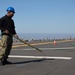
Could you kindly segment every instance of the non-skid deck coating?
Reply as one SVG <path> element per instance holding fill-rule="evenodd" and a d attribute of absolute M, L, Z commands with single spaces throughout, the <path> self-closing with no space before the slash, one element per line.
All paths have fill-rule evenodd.
<path fill-rule="evenodd" d="M 75 75 L 75 41 L 73 40 L 74 41 L 63 42 L 57 43 L 55 47 L 52 42 L 52 44 L 49 43 L 49 44 L 34 45 L 37 47 L 41 49 L 45 54 L 45 55 L 38 51 L 30 47 L 26 46 L 24 48 L 24 46 L 13 48 L 10 55 L 8 60 L 12 62 L 13 64 L 6 65 L 4 66 L 0 66 L 0 75 Z"/>

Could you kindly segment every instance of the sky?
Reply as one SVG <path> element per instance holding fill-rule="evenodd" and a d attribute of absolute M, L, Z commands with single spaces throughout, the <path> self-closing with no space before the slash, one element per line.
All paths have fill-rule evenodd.
<path fill-rule="evenodd" d="M 13 18 L 13 19 L 15 23 L 17 33 L 75 33 L 75 0 L 0 0 L 0 17 L 4 16 L 7 12 L 6 11 L 7 8 L 11 6 L 14 7 L 16 12 Z"/>

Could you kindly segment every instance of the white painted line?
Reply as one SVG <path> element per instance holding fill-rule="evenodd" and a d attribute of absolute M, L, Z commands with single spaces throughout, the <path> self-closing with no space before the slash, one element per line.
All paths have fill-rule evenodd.
<path fill-rule="evenodd" d="M 25 56 L 13 55 L 9 55 L 10 58 L 29 58 L 42 59 L 62 59 L 69 60 L 73 58 L 71 57 L 56 57 L 44 56 Z"/>
<path fill-rule="evenodd" d="M 75 49 L 75 47 L 66 47 L 62 48 L 40 48 L 38 49 L 45 50 L 51 50 L 49 49 L 53 50 L 56 49 L 54 50 L 65 49 Z M 11 49 L 14 50 L 36 50 L 32 48 L 28 49 L 30 48 L 25 49 L 21 48 L 23 49 Z"/>

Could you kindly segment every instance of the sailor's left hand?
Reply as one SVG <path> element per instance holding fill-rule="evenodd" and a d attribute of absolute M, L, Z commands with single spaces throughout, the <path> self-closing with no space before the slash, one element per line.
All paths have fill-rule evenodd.
<path fill-rule="evenodd" d="M 19 38 L 19 36 L 17 34 L 13 35 L 17 38 Z"/>

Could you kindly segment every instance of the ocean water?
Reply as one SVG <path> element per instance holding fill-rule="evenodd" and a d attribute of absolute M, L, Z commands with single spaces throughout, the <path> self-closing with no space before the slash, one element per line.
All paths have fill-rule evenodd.
<path fill-rule="evenodd" d="M 19 37 L 25 39 L 29 40 L 30 39 L 48 39 L 46 38 L 51 39 L 64 39 L 71 38 L 75 38 L 75 34 L 55 34 L 43 33 L 18 33 Z"/>

